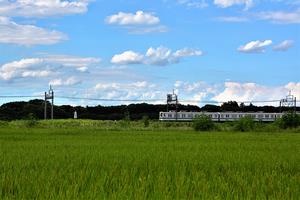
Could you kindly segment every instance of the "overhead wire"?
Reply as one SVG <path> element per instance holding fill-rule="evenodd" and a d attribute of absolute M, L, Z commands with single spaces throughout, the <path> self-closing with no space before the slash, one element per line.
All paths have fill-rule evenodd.
<path fill-rule="evenodd" d="M 93 101 L 112 102 L 153 102 L 166 101 L 166 99 L 121 99 L 109 98 L 111 99 L 105 98 L 96 98 L 82 97 L 68 96 L 64 96 L 56 95 L 55 98 L 63 99 L 82 100 Z M 192 100 L 187 99 L 183 99 L 178 102 L 190 103 L 189 102 L 195 103 L 210 104 L 217 104 L 228 103 L 228 101 L 206 101 L 191 99 Z M 43 95 L 0 95 L 0 98 L 42 98 L 45 96 Z M 236 101 L 234 102 L 241 103 L 273 103 L 280 102 L 280 100 L 248 100 L 246 101 Z M 297 103 L 300 102 L 300 100 L 298 100 Z"/>

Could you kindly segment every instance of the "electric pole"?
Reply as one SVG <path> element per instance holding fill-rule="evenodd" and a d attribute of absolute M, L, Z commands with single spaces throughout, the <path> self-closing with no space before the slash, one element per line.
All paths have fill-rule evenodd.
<path fill-rule="evenodd" d="M 44 118 L 46 121 L 47 117 L 47 100 L 51 100 L 51 119 L 54 119 L 54 109 L 53 111 L 54 107 L 54 92 L 51 85 L 50 86 L 48 93 L 46 91 L 45 93 L 44 108 Z"/>

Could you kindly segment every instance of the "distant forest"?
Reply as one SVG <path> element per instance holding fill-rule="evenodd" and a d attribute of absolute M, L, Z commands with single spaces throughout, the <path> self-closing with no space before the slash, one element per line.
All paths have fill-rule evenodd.
<path fill-rule="evenodd" d="M 151 119 L 158 119 L 160 111 L 167 111 L 167 105 L 156 105 L 150 104 L 143 103 L 139 104 L 135 104 L 114 106 L 88 106 L 84 107 L 80 106 L 75 106 L 75 107 L 68 105 L 54 106 L 54 119 L 62 119 L 73 118 L 74 114 L 74 111 L 76 111 L 79 119 L 111 120 L 119 120 L 128 117 L 132 120 L 138 120 L 143 118 L 143 116 L 147 116 Z M 8 120 L 27 119 L 30 115 L 38 119 L 44 119 L 44 100 L 35 100 L 31 100 L 27 102 L 23 101 L 6 103 L 0 107 L 0 120 Z M 282 110 L 278 107 L 268 106 L 261 106 L 239 104 L 234 101 L 229 101 L 231 102 L 224 103 L 220 106 L 214 105 L 206 105 L 200 108 L 200 107 L 193 105 L 178 105 L 178 111 L 194 111 L 221 112 L 225 111 L 244 112 L 275 112 L 286 111 L 286 109 Z M 50 103 L 47 103 L 48 111 L 50 110 Z M 175 107 L 170 107 L 169 110 L 175 110 Z M 50 116 L 50 112 L 48 113 L 48 119 Z M 296 110 L 300 111 L 299 106 Z"/>

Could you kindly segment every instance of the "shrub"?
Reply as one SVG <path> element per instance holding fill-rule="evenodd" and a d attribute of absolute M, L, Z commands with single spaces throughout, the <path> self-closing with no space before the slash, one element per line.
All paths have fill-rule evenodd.
<path fill-rule="evenodd" d="M 280 128 L 284 129 L 291 128 L 295 128 L 299 126 L 300 126 L 300 116 L 295 114 L 291 112 L 290 113 L 284 114 L 281 118 L 276 121 L 276 123 Z"/>
<path fill-rule="evenodd" d="M 33 127 L 38 123 L 36 118 L 33 113 L 29 113 L 25 122 L 25 125 L 28 127 Z"/>
<path fill-rule="evenodd" d="M 199 131 L 206 131 L 213 130 L 215 126 L 214 123 L 209 116 L 203 115 L 201 115 L 193 119 L 193 126 L 194 130 Z"/>
<path fill-rule="evenodd" d="M 149 117 L 147 116 L 143 116 L 142 120 L 144 127 L 149 127 L 150 122 L 149 121 Z"/>
<path fill-rule="evenodd" d="M 0 127 L 7 127 L 9 124 L 7 121 L 0 121 Z"/>
<path fill-rule="evenodd" d="M 254 130 L 255 126 L 255 123 L 252 117 L 248 116 L 246 116 L 239 119 L 239 120 L 235 122 L 235 130 L 238 131 L 247 132 L 245 131 L 250 131 Z"/>

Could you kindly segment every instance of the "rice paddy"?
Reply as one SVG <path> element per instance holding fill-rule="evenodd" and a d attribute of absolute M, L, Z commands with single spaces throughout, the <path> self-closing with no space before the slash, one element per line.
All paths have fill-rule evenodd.
<path fill-rule="evenodd" d="M 299 199 L 300 193 L 300 133 L 269 133 L 209 132 L 201 133 L 190 130 L 106 130 L 81 127 L 57 128 L 9 128 L 1 127 L 0 132 L 0 199 Z"/>

